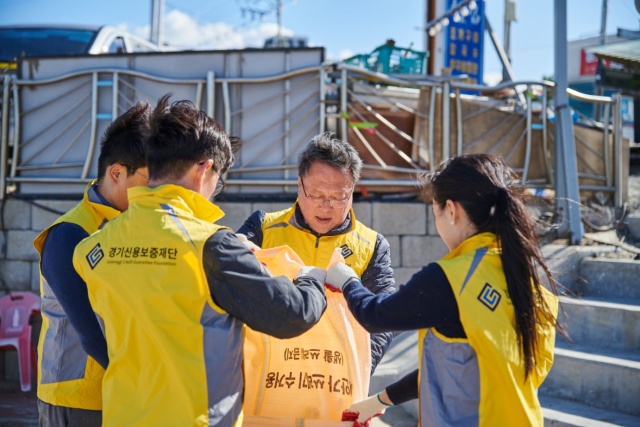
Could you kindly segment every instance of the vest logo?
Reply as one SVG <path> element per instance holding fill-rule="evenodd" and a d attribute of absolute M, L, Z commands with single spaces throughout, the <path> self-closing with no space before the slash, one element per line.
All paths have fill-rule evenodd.
<path fill-rule="evenodd" d="M 97 243 L 94 247 L 89 253 L 86 257 L 86 259 L 92 269 L 94 269 L 97 265 L 104 257 L 104 253 L 100 245 L 100 243 Z"/>
<path fill-rule="evenodd" d="M 353 251 L 349 248 L 347 244 L 345 244 L 340 247 L 342 256 L 346 259 L 347 258 L 353 254 Z"/>
<path fill-rule="evenodd" d="M 501 299 L 501 294 L 497 290 L 493 289 L 489 283 L 485 283 L 485 284 L 479 295 L 477 299 L 491 310 L 495 312 L 495 309 L 498 305 Z"/>

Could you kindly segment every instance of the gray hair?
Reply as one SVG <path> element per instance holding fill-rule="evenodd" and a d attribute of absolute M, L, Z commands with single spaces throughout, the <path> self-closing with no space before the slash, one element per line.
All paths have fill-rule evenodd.
<path fill-rule="evenodd" d="M 330 132 L 325 132 L 314 137 L 300 154 L 298 160 L 298 174 L 303 177 L 309 172 L 311 165 L 315 162 L 320 162 L 350 174 L 354 184 L 358 181 L 362 167 L 362 161 L 359 155 L 353 146 L 348 143 L 336 138 L 334 134 Z"/>

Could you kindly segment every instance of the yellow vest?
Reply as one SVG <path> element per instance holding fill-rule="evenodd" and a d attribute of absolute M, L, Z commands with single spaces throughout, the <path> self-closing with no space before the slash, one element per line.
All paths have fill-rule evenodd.
<path fill-rule="evenodd" d="M 369 335 L 354 319 L 341 295 L 327 291 L 327 309 L 317 324 L 307 332 L 293 339 L 282 340 L 248 329 L 245 344 L 245 370 L 246 382 L 244 411 L 248 422 L 254 422 L 253 416 L 340 421 L 342 412 L 356 400 L 367 398 L 371 365 L 371 355 Z M 262 227 L 263 237 L 262 247 L 266 249 L 288 245 L 299 255 L 304 264 L 326 268 L 335 248 L 341 248 L 346 261 L 361 277 L 373 255 L 377 233 L 357 221 L 351 210 L 352 224 L 351 229 L 341 235 L 316 237 L 308 231 L 298 227 L 294 220 L 295 208 L 278 212 L 266 214 Z"/>
<path fill-rule="evenodd" d="M 43 322 L 38 345 L 38 381 L 37 394 L 39 399 L 52 405 L 92 410 L 102 409 L 101 388 L 104 369 L 82 349 L 78 335 L 69 322 L 65 313 L 42 274 L 40 274 L 40 292 L 42 300 L 42 316 Z M 89 201 L 88 192 L 95 181 L 88 185 L 82 201 L 67 213 L 63 215 L 36 237 L 33 244 L 40 255 L 46 238 L 52 227 L 63 222 L 77 224 L 90 234 L 98 230 L 103 223 L 116 217 L 120 212 L 110 207 Z"/>
<path fill-rule="evenodd" d="M 343 234 L 335 235 L 325 235 L 317 237 L 307 230 L 297 227 L 292 219 L 295 214 L 296 205 L 294 207 L 278 212 L 266 214 L 263 224 L 263 241 L 262 248 L 270 248 L 283 245 L 288 245 L 299 255 L 306 265 L 316 266 L 322 268 L 326 268 L 329 262 L 334 249 L 340 247 L 345 260 L 346 264 L 352 268 L 361 276 L 371 260 L 375 248 L 377 233 L 356 220 L 353 209 L 350 210 L 352 228 Z"/>
<path fill-rule="evenodd" d="M 87 284 L 92 305 L 104 324 L 110 361 L 103 380 L 103 426 L 186 426 L 201 425 L 238 426 L 242 424 L 242 356 L 243 324 L 214 303 L 202 264 L 203 247 L 209 237 L 222 228 L 212 223 L 223 216 L 222 211 L 197 193 L 175 185 L 165 185 L 155 188 L 136 187 L 129 190 L 129 209 L 102 229 L 79 244 L 74 253 L 74 266 Z"/>
<path fill-rule="evenodd" d="M 445 386 L 452 402 L 456 402 L 456 389 L 477 382 L 477 396 L 460 396 L 474 401 L 477 406 L 476 418 L 478 426 L 507 426 L 543 425 L 543 416 L 537 396 L 537 389 L 551 368 L 555 338 L 555 325 L 543 321 L 538 328 L 537 368 L 525 379 L 525 366 L 521 355 L 515 324 L 515 311 L 509 295 L 495 235 L 491 233 L 481 233 L 466 240 L 438 262 L 444 271 L 456 297 L 461 321 L 468 339 L 450 339 L 438 333 L 435 328 L 419 331 L 419 342 L 427 348 L 420 348 L 420 389 L 422 425 L 428 425 L 435 418 L 439 424 L 438 414 L 431 414 L 429 408 L 432 403 L 426 401 L 435 388 Z M 434 364 L 435 360 L 445 360 L 444 365 L 449 363 L 462 364 L 468 375 L 460 379 L 460 384 L 443 380 L 444 376 L 426 368 L 430 365 L 441 373 L 447 371 L 448 367 Z M 470 352 L 464 361 L 439 358 L 443 354 L 450 355 L 445 347 L 456 347 L 458 352 L 466 346 L 470 346 Z M 559 299 L 543 288 L 544 299 L 556 317 Z"/>

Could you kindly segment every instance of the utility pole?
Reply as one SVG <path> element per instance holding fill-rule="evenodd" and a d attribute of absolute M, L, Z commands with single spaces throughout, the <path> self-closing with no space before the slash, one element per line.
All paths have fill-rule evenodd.
<path fill-rule="evenodd" d="M 427 68 L 427 75 L 435 75 L 436 72 L 434 64 L 435 58 L 435 38 L 430 36 L 426 30 L 424 30 L 424 51 L 429 52 Z M 431 19 L 435 18 L 435 11 L 436 7 L 435 2 L 428 0 L 424 0 L 424 24 L 428 23 Z"/>
<path fill-rule="evenodd" d="M 556 117 L 554 130 L 555 146 L 555 162 L 556 212 L 560 215 L 561 219 L 558 230 L 559 237 L 568 237 L 571 245 L 580 245 L 583 232 L 579 206 L 580 200 L 577 173 L 577 161 L 573 128 L 573 123 L 571 118 L 567 88 L 568 75 L 567 64 L 567 0 L 555 0 L 554 27 L 554 73 L 556 81 L 555 88 L 554 104 Z"/>
<path fill-rule="evenodd" d="M 511 44 L 510 42 L 511 38 L 510 34 L 511 22 L 517 22 L 516 9 L 516 0 L 504 0 L 504 30 L 503 45 L 507 60 L 510 65 L 511 63 Z M 503 63 L 503 81 L 511 81 L 511 79 L 504 62 Z"/>
<path fill-rule="evenodd" d="M 164 42 L 163 39 L 163 28 L 164 6 L 164 0 L 152 0 L 151 21 L 150 41 L 156 45 L 161 47 Z"/>
<path fill-rule="evenodd" d="M 606 25 L 608 4 L 608 0 L 603 0 L 602 4 L 601 15 L 601 22 L 599 42 L 600 47 L 606 43 Z M 599 122 L 601 118 L 601 109 L 599 105 L 595 104 L 594 106 L 595 110 L 594 117 L 595 121 Z M 597 70 L 597 74 L 601 75 L 604 64 L 602 59 L 598 58 Z M 596 95 L 603 95 L 603 88 L 601 84 L 596 84 Z"/>
<path fill-rule="evenodd" d="M 276 5 L 277 27 L 277 46 L 279 47 L 283 47 L 284 45 L 282 37 L 282 0 L 276 0 Z"/>
<path fill-rule="evenodd" d="M 599 42 L 600 45 L 604 45 L 606 42 L 606 22 L 607 18 L 608 0 L 603 0 L 602 4 L 601 17 L 600 39 Z"/>

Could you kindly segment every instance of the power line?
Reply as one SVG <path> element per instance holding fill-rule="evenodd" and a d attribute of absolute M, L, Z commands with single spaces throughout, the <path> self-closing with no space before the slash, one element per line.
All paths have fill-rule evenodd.
<path fill-rule="evenodd" d="M 279 0 L 272 1 L 256 0 L 236 0 L 240 3 L 245 5 L 240 7 L 240 11 L 243 19 L 248 19 L 251 21 L 263 21 L 265 17 L 274 14 L 278 7 Z"/>
<path fill-rule="evenodd" d="M 262 22 L 266 16 L 275 15 L 276 17 L 277 25 L 276 46 L 281 47 L 285 45 L 282 36 L 283 22 L 282 24 L 283 6 L 283 0 L 273 0 L 269 1 L 263 0 L 243 0 L 243 3 L 247 4 L 247 6 L 240 9 L 244 20 L 248 15 L 252 22 L 258 20 Z M 290 0 L 290 3 L 295 3 L 295 0 Z"/>

